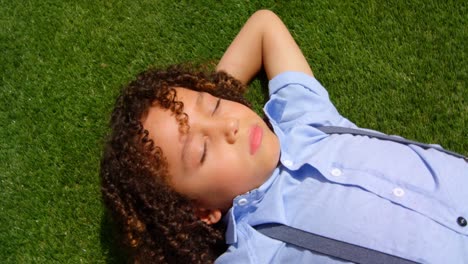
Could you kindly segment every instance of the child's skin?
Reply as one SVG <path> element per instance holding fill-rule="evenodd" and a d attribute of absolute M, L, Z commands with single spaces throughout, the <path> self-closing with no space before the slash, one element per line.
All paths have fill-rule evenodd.
<path fill-rule="evenodd" d="M 258 187 L 269 178 L 278 163 L 280 150 L 278 138 L 268 127 L 261 117 L 249 108 L 238 103 L 217 98 L 207 93 L 201 93 L 177 86 L 177 100 L 184 103 L 184 112 L 188 115 L 190 130 L 186 133 L 181 133 L 177 121 L 172 113 L 157 106 L 150 107 L 148 114 L 142 121 L 151 138 L 162 150 L 169 163 L 170 183 L 175 190 L 191 199 L 200 219 L 209 224 L 217 223 L 225 212 L 232 206 L 232 201 L 235 197 Z M 284 71 L 298 71 L 312 75 L 312 71 L 298 46 L 281 20 L 273 12 L 262 10 L 252 15 L 228 48 L 217 66 L 217 70 L 228 72 L 246 85 L 263 66 L 269 79 Z"/>
<path fill-rule="evenodd" d="M 143 124 L 149 132 L 150 136 L 162 150 L 169 164 L 170 183 L 175 190 L 193 200 L 200 216 L 204 221 L 210 224 L 215 223 L 221 219 L 221 212 L 227 211 L 232 205 L 232 199 L 239 194 L 244 193 L 259 186 L 270 176 L 278 161 L 279 155 L 279 143 L 277 138 L 260 117 L 248 107 L 236 102 L 225 100 L 220 100 L 207 93 L 202 93 L 178 87 L 176 99 L 184 103 L 184 112 L 188 115 L 190 130 L 186 133 L 181 133 L 173 114 L 168 110 L 164 110 L 156 106 L 149 109 L 148 115 Z"/>

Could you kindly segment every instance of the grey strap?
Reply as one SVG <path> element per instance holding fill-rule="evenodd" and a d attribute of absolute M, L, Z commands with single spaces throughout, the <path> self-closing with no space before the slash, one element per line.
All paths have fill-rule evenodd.
<path fill-rule="evenodd" d="M 436 146 L 422 143 L 402 138 L 378 133 L 360 129 L 349 128 L 345 127 L 331 126 L 324 126 L 320 127 L 315 127 L 319 130 L 327 134 L 350 134 L 355 135 L 366 136 L 375 138 L 383 140 L 387 140 L 407 145 L 412 144 L 420 147 L 426 149 L 432 148 L 450 155 L 467 160 L 467 157 L 458 153 L 453 152 Z"/>
<path fill-rule="evenodd" d="M 371 249 L 333 239 L 325 237 L 288 226 L 279 224 L 266 224 L 253 227 L 263 234 L 274 239 L 282 241 L 311 251 L 339 259 L 356 263 L 367 264 L 383 263 L 388 264 L 411 264 L 418 263 L 412 261 Z"/>

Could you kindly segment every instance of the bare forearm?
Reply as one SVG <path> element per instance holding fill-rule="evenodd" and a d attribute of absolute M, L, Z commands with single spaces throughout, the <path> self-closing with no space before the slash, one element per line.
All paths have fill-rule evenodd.
<path fill-rule="evenodd" d="M 262 67 L 262 36 L 265 25 L 265 16 L 263 10 L 262 11 L 258 11 L 250 17 L 232 42 L 224 54 L 217 66 L 217 71 L 225 71 L 241 81 L 246 85 Z"/>
<path fill-rule="evenodd" d="M 262 35 L 262 54 L 263 66 L 269 79 L 271 79 L 280 73 L 286 71 L 296 71 L 303 72 L 310 75 L 313 75 L 312 71 L 306 59 L 285 25 L 278 16 L 271 12 L 267 16 L 268 26 L 264 28 L 264 31 Z"/>

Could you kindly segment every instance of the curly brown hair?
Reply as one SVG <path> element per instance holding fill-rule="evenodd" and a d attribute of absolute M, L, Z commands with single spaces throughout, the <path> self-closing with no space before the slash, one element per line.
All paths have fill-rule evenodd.
<path fill-rule="evenodd" d="M 127 86 L 123 88 L 116 101 L 110 121 L 110 132 L 103 153 L 100 172 L 103 200 L 122 236 L 123 244 L 128 248 L 132 262 L 137 263 L 211 263 L 227 249 L 224 239 L 225 226 L 221 223 L 214 225 L 207 225 L 196 216 L 190 200 L 172 189 L 167 180 L 169 176 L 167 161 L 157 143 L 150 139 L 148 131 L 143 127 L 142 122 L 152 105 L 172 110 L 181 130 L 188 126 L 188 117 L 183 111 L 183 103 L 176 100 L 176 91 L 173 87 L 182 87 L 198 91 L 208 92 L 215 96 L 249 105 L 242 95 L 247 89 L 242 83 L 223 72 L 208 74 L 192 71 L 180 66 L 173 66 L 165 70 L 148 69 L 140 74 Z"/>

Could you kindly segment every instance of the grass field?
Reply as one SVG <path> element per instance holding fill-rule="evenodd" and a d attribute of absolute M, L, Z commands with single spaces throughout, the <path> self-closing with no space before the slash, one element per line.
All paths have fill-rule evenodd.
<path fill-rule="evenodd" d="M 173 1 L 146 0 L 62 1 L 53 0 L 31 1 L 27 0 L 7 1 L 1 0 L 0 12 L 0 263 L 114 263 L 123 260 L 113 242 L 113 237 L 101 203 L 98 176 L 100 153 L 108 117 L 119 88 L 150 65 L 165 66 L 176 63 L 191 62 L 210 65 L 216 62 L 249 15 L 259 8 L 270 8 L 282 17 L 305 54 L 317 77 L 329 91 L 332 100 L 342 114 L 359 125 L 429 143 L 438 143 L 449 149 L 468 154 L 467 56 L 468 30 L 467 1 L 410 0 L 390 1 L 367 0 L 354 2 L 338 0 L 295 1 Z M 253 82 L 249 95 L 259 111 L 262 103 L 260 81 Z"/>

